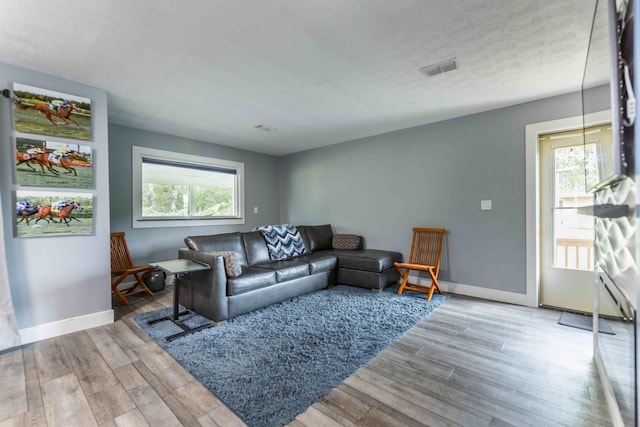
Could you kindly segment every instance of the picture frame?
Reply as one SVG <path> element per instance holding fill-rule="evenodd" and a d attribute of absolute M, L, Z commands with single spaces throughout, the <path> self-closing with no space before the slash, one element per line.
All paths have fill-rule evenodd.
<path fill-rule="evenodd" d="M 94 198 L 92 193 L 78 192 L 65 192 L 30 190 L 17 190 L 15 194 L 15 237 L 19 238 L 94 235 L 94 227 L 93 214 L 94 208 Z"/>
<path fill-rule="evenodd" d="M 13 83 L 14 130 L 21 133 L 92 141 L 92 121 L 91 100 L 88 98 L 19 83 Z"/>
<path fill-rule="evenodd" d="M 635 68 L 633 62 L 633 54 L 634 44 L 633 35 L 634 19 L 633 14 L 634 0 L 623 1 L 609 0 L 610 38 L 612 72 L 613 76 L 611 86 L 611 99 L 613 115 L 612 120 L 615 168 L 614 177 L 635 177 L 634 136 L 636 102 L 635 91 L 633 87 L 635 79 Z"/>
<path fill-rule="evenodd" d="M 47 140 L 16 137 L 15 142 L 16 155 L 15 178 L 16 184 L 20 186 L 76 188 L 93 188 L 94 184 L 93 169 L 93 152 L 89 145 L 74 144 Z"/>

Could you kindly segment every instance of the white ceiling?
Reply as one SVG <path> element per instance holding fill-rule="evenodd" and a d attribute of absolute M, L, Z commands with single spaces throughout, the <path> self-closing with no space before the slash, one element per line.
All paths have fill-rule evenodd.
<path fill-rule="evenodd" d="M 105 89 L 109 95 L 109 122 L 270 154 L 282 155 L 556 95 L 580 90 L 595 0 L 156 0 L 0 0 L 0 61 Z M 429 78 L 418 72 L 421 67 L 454 57 L 458 58 L 459 70 Z M 260 123 L 278 129 L 271 132 L 255 129 Z"/>

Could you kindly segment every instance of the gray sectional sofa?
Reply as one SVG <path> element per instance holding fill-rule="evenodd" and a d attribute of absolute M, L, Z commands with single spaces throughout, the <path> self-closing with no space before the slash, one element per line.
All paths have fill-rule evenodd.
<path fill-rule="evenodd" d="M 212 266 L 210 270 L 185 275 L 181 280 L 179 298 L 182 305 L 218 323 L 262 307 L 337 284 L 369 288 L 378 291 L 398 280 L 399 275 L 394 267 L 394 262 L 402 262 L 402 254 L 398 252 L 372 249 L 333 249 L 340 235 L 334 235 L 331 225 L 314 226 L 296 226 L 304 245 L 304 253 L 281 260 L 272 260 L 263 234 L 259 231 L 229 233 L 186 237 L 185 241 L 187 248 L 179 249 L 179 258 L 202 262 Z M 229 253 L 233 253 L 233 260 L 239 264 L 236 274 L 229 274 Z"/>

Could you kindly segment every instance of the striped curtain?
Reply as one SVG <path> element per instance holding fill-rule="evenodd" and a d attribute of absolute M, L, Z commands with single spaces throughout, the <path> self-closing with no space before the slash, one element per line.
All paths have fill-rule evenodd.
<path fill-rule="evenodd" d="M 6 253 L 4 242 L 4 236 L 2 216 L 2 207 L 0 202 L 0 351 L 9 348 L 20 345 L 20 336 L 16 321 L 9 283 Z"/>

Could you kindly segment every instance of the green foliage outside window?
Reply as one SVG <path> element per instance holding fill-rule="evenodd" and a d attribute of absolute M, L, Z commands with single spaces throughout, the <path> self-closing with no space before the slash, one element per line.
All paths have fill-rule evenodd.
<path fill-rule="evenodd" d="M 587 189 L 585 182 L 592 183 L 599 181 L 599 175 L 597 163 L 596 148 L 596 144 L 588 144 L 584 147 L 569 147 L 555 150 L 555 162 L 557 178 L 557 194 L 578 194 L 585 193 Z"/>
<path fill-rule="evenodd" d="M 194 190 L 195 212 L 195 216 L 231 216 L 234 214 L 232 200 L 233 193 L 233 188 L 209 187 L 195 187 Z"/>
<path fill-rule="evenodd" d="M 184 201 L 185 194 L 188 200 L 189 189 L 188 186 L 163 184 L 146 183 L 143 185 L 142 204 L 142 210 L 143 216 L 157 217 L 160 216 L 187 216 L 189 210 L 185 210 Z"/>
<path fill-rule="evenodd" d="M 144 217 L 181 217 L 192 216 L 199 217 L 222 216 L 233 216 L 233 188 L 195 186 L 146 183 L 143 186 L 142 203 L 142 213 Z M 193 213 L 190 209 L 191 194 L 193 194 Z"/>

